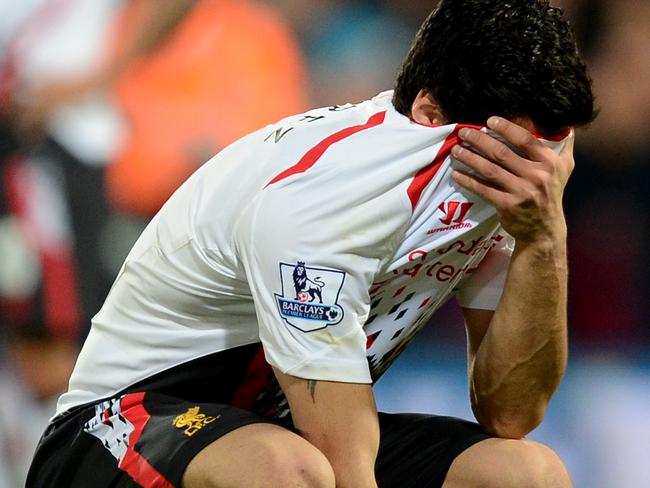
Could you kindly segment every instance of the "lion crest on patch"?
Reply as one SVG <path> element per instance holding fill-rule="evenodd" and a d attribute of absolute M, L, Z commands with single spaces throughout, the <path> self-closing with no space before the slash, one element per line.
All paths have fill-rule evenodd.
<path fill-rule="evenodd" d="M 280 274 L 282 293 L 275 295 L 280 315 L 287 324 L 304 332 L 309 332 L 322 329 L 329 326 L 337 324 L 342 320 L 344 313 L 343 309 L 338 303 L 339 295 L 347 273 L 333 269 L 307 266 L 304 261 L 297 260 L 295 264 L 280 262 Z"/>

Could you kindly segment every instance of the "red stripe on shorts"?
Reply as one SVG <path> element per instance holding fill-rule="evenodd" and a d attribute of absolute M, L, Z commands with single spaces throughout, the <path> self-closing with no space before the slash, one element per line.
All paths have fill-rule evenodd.
<path fill-rule="evenodd" d="M 272 377 L 272 367 L 266 362 L 263 348 L 261 344 L 248 369 L 241 385 L 236 391 L 232 401 L 232 405 L 243 409 L 251 411 L 253 408 L 258 395 L 264 386 L 266 386 Z"/>
<path fill-rule="evenodd" d="M 133 480 L 141 485 L 145 488 L 176 488 L 142 456 L 135 450 L 135 446 L 150 418 L 149 414 L 144 407 L 143 402 L 145 393 L 140 393 L 128 394 L 120 400 L 121 414 L 134 426 L 134 430 L 129 437 L 129 446 L 123 459 L 119 464 L 119 468 L 127 473 Z"/>
<path fill-rule="evenodd" d="M 327 137 L 311 149 L 302 157 L 298 163 L 275 176 L 265 187 L 267 187 L 292 175 L 302 173 L 309 169 L 319 160 L 329 147 L 338 142 L 359 132 L 382 124 L 385 120 L 386 110 L 372 115 L 365 124 L 348 127 L 341 130 Z"/>

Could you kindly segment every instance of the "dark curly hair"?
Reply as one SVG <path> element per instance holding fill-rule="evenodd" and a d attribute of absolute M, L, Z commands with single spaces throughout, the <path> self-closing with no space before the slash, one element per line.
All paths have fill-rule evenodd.
<path fill-rule="evenodd" d="M 484 124 L 489 116 L 496 115 L 508 118 L 526 116 L 544 133 L 554 135 L 569 127 L 586 125 L 595 118 L 594 96 L 585 64 L 578 51 L 572 31 L 558 8 L 551 7 L 547 0 L 443 0 L 423 24 L 403 64 L 396 83 L 393 102 L 397 110 L 405 115 L 410 115 L 412 103 L 421 88 L 429 91 L 438 102 L 445 117 L 449 122 Z"/>

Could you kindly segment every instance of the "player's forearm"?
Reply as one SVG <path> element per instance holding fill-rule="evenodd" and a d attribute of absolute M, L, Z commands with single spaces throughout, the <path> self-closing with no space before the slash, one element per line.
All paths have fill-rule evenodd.
<path fill-rule="evenodd" d="M 471 393 L 473 409 L 480 423 L 498 436 L 518 438 L 526 435 L 541 422 L 548 401 L 557 387 L 565 370 L 567 358 L 567 334 L 566 311 L 567 289 L 566 230 L 563 220 L 552 236 L 528 243 L 517 241 L 502 299 L 492 319 L 487 333 L 478 350 L 470 370 Z"/>
<path fill-rule="evenodd" d="M 335 476 L 337 488 L 377 488 L 374 471 L 376 456 L 376 450 L 368 446 L 363 447 L 354 442 L 346 441 L 339 438 L 327 438 L 327 436 L 311 436 L 307 433 L 299 432 L 325 455 L 333 469 Z"/>
<path fill-rule="evenodd" d="M 376 488 L 374 469 L 379 443 L 379 429 L 377 413 L 371 385 L 308 380 L 290 376 L 274 370 L 290 405 L 294 424 L 299 434 L 317 448 L 326 456 L 334 472 L 337 488 Z"/>
<path fill-rule="evenodd" d="M 322 452 L 330 463 L 334 472 L 337 488 L 376 488 L 374 469 L 379 441 L 379 434 L 375 419 L 358 417 L 353 413 L 336 421 L 336 425 L 296 422 L 296 427 L 300 434 Z"/>

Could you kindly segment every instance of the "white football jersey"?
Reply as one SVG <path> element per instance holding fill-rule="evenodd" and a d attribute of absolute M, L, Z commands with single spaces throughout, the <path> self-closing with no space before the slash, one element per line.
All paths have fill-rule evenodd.
<path fill-rule="evenodd" d="M 249 135 L 223 150 L 186 181 L 153 219 L 129 253 L 100 312 L 95 317 L 70 381 L 69 391 L 60 398 L 57 412 L 138 389 L 160 389 L 166 391 L 195 384 L 217 392 L 209 397 L 276 417 L 286 414 L 286 404 L 269 366 L 298 377 L 318 380 L 369 383 L 377 379 L 442 304 L 455 294 L 464 308 L 494 309 L 499 301 L 511 252 L 511 239 L 501 229 L 493 207 L 451 182 L 451 149 L 458 141 L 459 124 L 426 127 L 395 111 L 389 91 L 365 102 L 318 109 L 288 118 Z"/>

